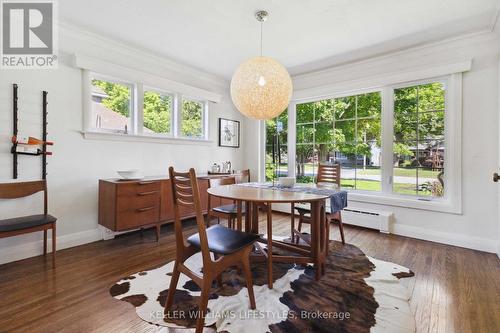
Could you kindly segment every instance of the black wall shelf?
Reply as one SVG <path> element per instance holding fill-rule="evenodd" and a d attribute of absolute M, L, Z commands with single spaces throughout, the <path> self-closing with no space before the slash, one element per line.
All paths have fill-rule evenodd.
<path fill-rule="evenodd" d="M 13 142 L 11 152 L 13 156 L 13 178 L 17 179 L 19 175 L 18 170 L 18 155 L 35 156 L 40 156 L 42 159 L 42 179 L 46 179 L 47 173 L 47 143 L 46 145 L 48 135 L 47 130 L 47 117 L 48 113 L 47 108 L 48 103 L 47 99 L 48 93 L 47 91 L 42 91 L 42 141 L 44 142 L 40 154 L 34 154 L 19 152 L 17 152 L 17 142 Z M 19 120 L 18 113 L 19 113 L 18 106 L 18 85 L 13 83 L 13 137 L 18 137 L 18 124 Z"/>

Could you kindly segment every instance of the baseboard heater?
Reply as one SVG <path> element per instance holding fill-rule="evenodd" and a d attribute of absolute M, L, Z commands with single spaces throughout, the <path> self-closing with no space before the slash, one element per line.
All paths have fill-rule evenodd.
<path fill-rule="evenodd" d="M 377 229 L 381 232 L 386 233 L 390 233 L 391 228 L 391 224 L 393 220 L 393 213 L 388 211 L 372 210 L 361 208 L 346 207 L 342 212 L 342 217 L 343 223 L 348 224 L 365 227 L 368 228 Z"/>

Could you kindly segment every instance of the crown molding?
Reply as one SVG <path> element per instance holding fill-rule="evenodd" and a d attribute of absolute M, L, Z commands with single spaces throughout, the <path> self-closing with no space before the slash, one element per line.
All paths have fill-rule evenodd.
<path fill-rule="evenodd" d="M 64 21 L 59 21 L 59 27 L 60 39 L 64 40 L 64 37 L 74 40 L 82 41 L 83 43 L 96 46 L 103 49 L 111 50 L 115 53 L 123 56 L 123 59 L 134 58 L 141 59 L 141 64 L 152 66 L 173 74 L 173 80 L 180 81 L 179 78 L 183 78 L 183 83 L 192 85 L 196 82 L 203 86 L 204 88 L 216 86 L 220 90 L 227 90 L 229 86 L 229 81 L 224 78 L 200 69 L 182 63 L 174 60 L 166 56 L 139 47 L 131 44 L 124 41 L 118 40 L 87 30 Z M 81 53 L 61 43 L 60 49 L 68 54 Z"/>

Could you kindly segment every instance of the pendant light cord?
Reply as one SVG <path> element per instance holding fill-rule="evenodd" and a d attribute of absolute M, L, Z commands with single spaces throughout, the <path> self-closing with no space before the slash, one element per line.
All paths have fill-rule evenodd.
<path fill-rule="evenodd" d="M 260 42 L 260 55 L 262 58 L 263 54 L 263 23 L 261 20 Z"/>

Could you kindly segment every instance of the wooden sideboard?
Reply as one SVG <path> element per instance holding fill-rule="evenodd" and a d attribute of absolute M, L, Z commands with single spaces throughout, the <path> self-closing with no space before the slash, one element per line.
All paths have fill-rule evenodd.
<path fill-rule="evenodd" d="M 117 179 L 99 180 L 98 219 L 99 224 L 113 231 L 124 231 L 143 228 L 155 227 L 157 239 L 159 239 L 160 228 L 162 224 L 174 222 L 173 201 L 170 180 L 165 177 L 148 177 L 140 180 L 123 180 Z M 208 175 L 198 176 L 198 184 L 201 195 L 201 200 L 204 214 L 207 214 L 208 200 L 208 195 L 207 191 L 210 178 L 219 178 L 231 176 L 239 176 L 236 174 L 231 175 Z M 187 219 L 195 216 L 194 210 L 187 207 L 181 207 L 181 219 Z M 213 206 L 218 206 L 222 204 L 227 204 L 232 202 L 225 200 L 213 202 Z"/>

